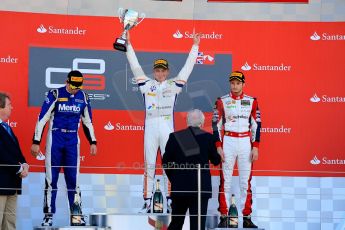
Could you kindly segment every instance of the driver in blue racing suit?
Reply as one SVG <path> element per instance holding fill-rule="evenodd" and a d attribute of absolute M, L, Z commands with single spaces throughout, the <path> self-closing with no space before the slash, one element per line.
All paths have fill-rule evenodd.
<path fill-rule="evenodd" d="M 78 134 L 79 125 L 81 119 L 83 126 L 84 132 L 91 146 L 90 151 L 91 155 L 96 155 L 97 150 L 96 143 L 96 139 L 92 122 L 92 116 L 90 102 L 87 94 L 81 90 L 83 82 L 83 76 L 81 72 L 74 70 L 68 73 L 66 86 L 56 89 L 50 90 L 44 102 L 36 124 L 31 151 L 32 155 L 37 157 L 40 153 L 40 144 L 45 125 L 49 120 L 49 128 L 47 134 L 45 161 L 46 168 L 45 173 L 44 211 L 45 215 L 41 226 L 52 226 L 53 215 L 56 211 L 55 203 L 57 192 L 57 185 L 60 169 L 64 167 L 64 175 L 68 192 L 68 198 L 70 208 L 74 202 L 74 196 L 78 193 L 80 201 L 80 191 L 78 183 L 80 160 L 80 140 Z M 85 225 L 85 221 L 82 217 L 78 225 Z"/>

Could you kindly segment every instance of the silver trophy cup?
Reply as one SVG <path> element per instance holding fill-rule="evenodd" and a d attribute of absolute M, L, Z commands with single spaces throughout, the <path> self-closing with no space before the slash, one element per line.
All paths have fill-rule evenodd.
<path fill-rule="evenodd" d="M 133 10 L 129 9 L 127 9 L 119 8 L 118 13 L 120 22 L 124 24 L 123 25 L 124 30 L 122 34 L 118 39 L 117 37 L 115 41 L 113 44 L 114 49 L 125 52 L 127 51 L 127 31 L 128 31 L 137 25 L 142 22 L 145 17 L 145 13 L 141 13 L 140 16 L 141 20 L 139 22 L 139 13 Z"/>

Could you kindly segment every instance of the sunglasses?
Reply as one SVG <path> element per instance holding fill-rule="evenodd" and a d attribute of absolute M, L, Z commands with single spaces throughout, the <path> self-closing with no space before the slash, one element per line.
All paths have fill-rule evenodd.
<path fill-rule="evenodd" d="M 75 86 L 71 84 L 69 84 L 71 89 L 81 89 L 84 87 L 82 86 Z"/>

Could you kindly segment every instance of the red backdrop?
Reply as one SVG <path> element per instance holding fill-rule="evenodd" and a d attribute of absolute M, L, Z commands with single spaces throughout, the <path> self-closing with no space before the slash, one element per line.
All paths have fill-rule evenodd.
<path fill-rule="evenodd" d="M 132 42 L 138 51 L 188 52 L 192 41 L 184 37 L 194 29 L 203 34 L 200 50 L 211 53 L 232 53 L 233 61 L 232 69 L 243 69 L 247 78 L 246 93 L 258 97 L 259 105 L 262 112 L 263 129 L 259 160 L 255 165 L 256 175 L 336 176 L 345 171 L 344 135 L 345 99 L 344 83 L 345 79 L 344 57 L 345 49 L 345 22 L 324 23 L 320 22 L 254 22 L 171 20 L 145 19 L 131 34 Z M 117 18 L 1 12 L 0 16 L 1 42 L 0 53 L 1 63 L 0 90 L 10 93 L 15 108 L 10 119 L 15 132 L 21 141 L 21 147 L 31 165 L 43 165 L 29 154 L 34 127 L 40 108 L 28 107 L 28 82 L 29 46 L 35 46 L 88 49 L 95 50 L 112 50 L 112 43 L 121 33 L 121 26 Z M 82 172 L 105 173 L 142 173 L 142 170 L 119 170 L 110 167 L 131 167 L 140 166 L 143 161 L 143 132 L 120 131 L 111 133 L 103 128 L 110 120 L 114 123 L 128 123 L 133 113 L 144 119 L 143 111 L 126 111 L 94 110 L 94 122 L 99 143 L 99 154 L 95 157 L 89 156 L 87 143 L 82 135 L 82 155 L 84 156 Z M 50 33 L 49 26 L 56 28 L 70 28 L 84 30 L 84 34 L 58 34 Z M 185 127 L 185 113 L 177 113 L 176 118 L 176 130 Z M 211 114 L 207 114 L 206 129 L 211 130 Z M 45 34 L 36 31 L 41 25 L 48 30 Z M 172 36 L 178 31 L 182 34 L 182 38 L 178 39 Z M 108 170 L 92 168 L 109 166 Z M 32 167 L 33 170 L 42 171 L 43 168 Z"/>

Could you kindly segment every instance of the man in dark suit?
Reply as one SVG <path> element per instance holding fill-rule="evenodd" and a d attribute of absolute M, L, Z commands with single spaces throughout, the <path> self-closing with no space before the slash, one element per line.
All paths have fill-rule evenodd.
<path fill-rule="evenodd" d="M 163 164 L 167 175 L 171 183 L 172 211 L 172 220 L 167 230 L 182 230 L 186 212 L 189 208 L 190 220 L 190 230 L 198 230 L 198 193 L 197 164 L 201 165 L 201 230 L 205 229 L 206 216 L 207 212 L 208 200 L 212 195 L 211 177 L 209 167 L 209 161 L 217 166 L 221 161 L 221 157 L 217 152 L 213 135 L 200 129 L 204 123 L 204 114 L 199 110 L 195 109 L 187 113 L 187 122 L 188 128 L 177 132 L 171 133 L 168 140 L 163 158 Z"/>
<path fill-rule="evenodd" d="M 16 215 L 17 195 L 21 194 L 22 179 L 28 175 L 29 166 L 26 161 L 22 153 L 17 139 L 9 125 L 5 122 L 10 116 L 13 108 L 10 99 L 8 95 L 0 92 L 0 163 L 0 229 L 7 230 L 16 230 Z"/>

